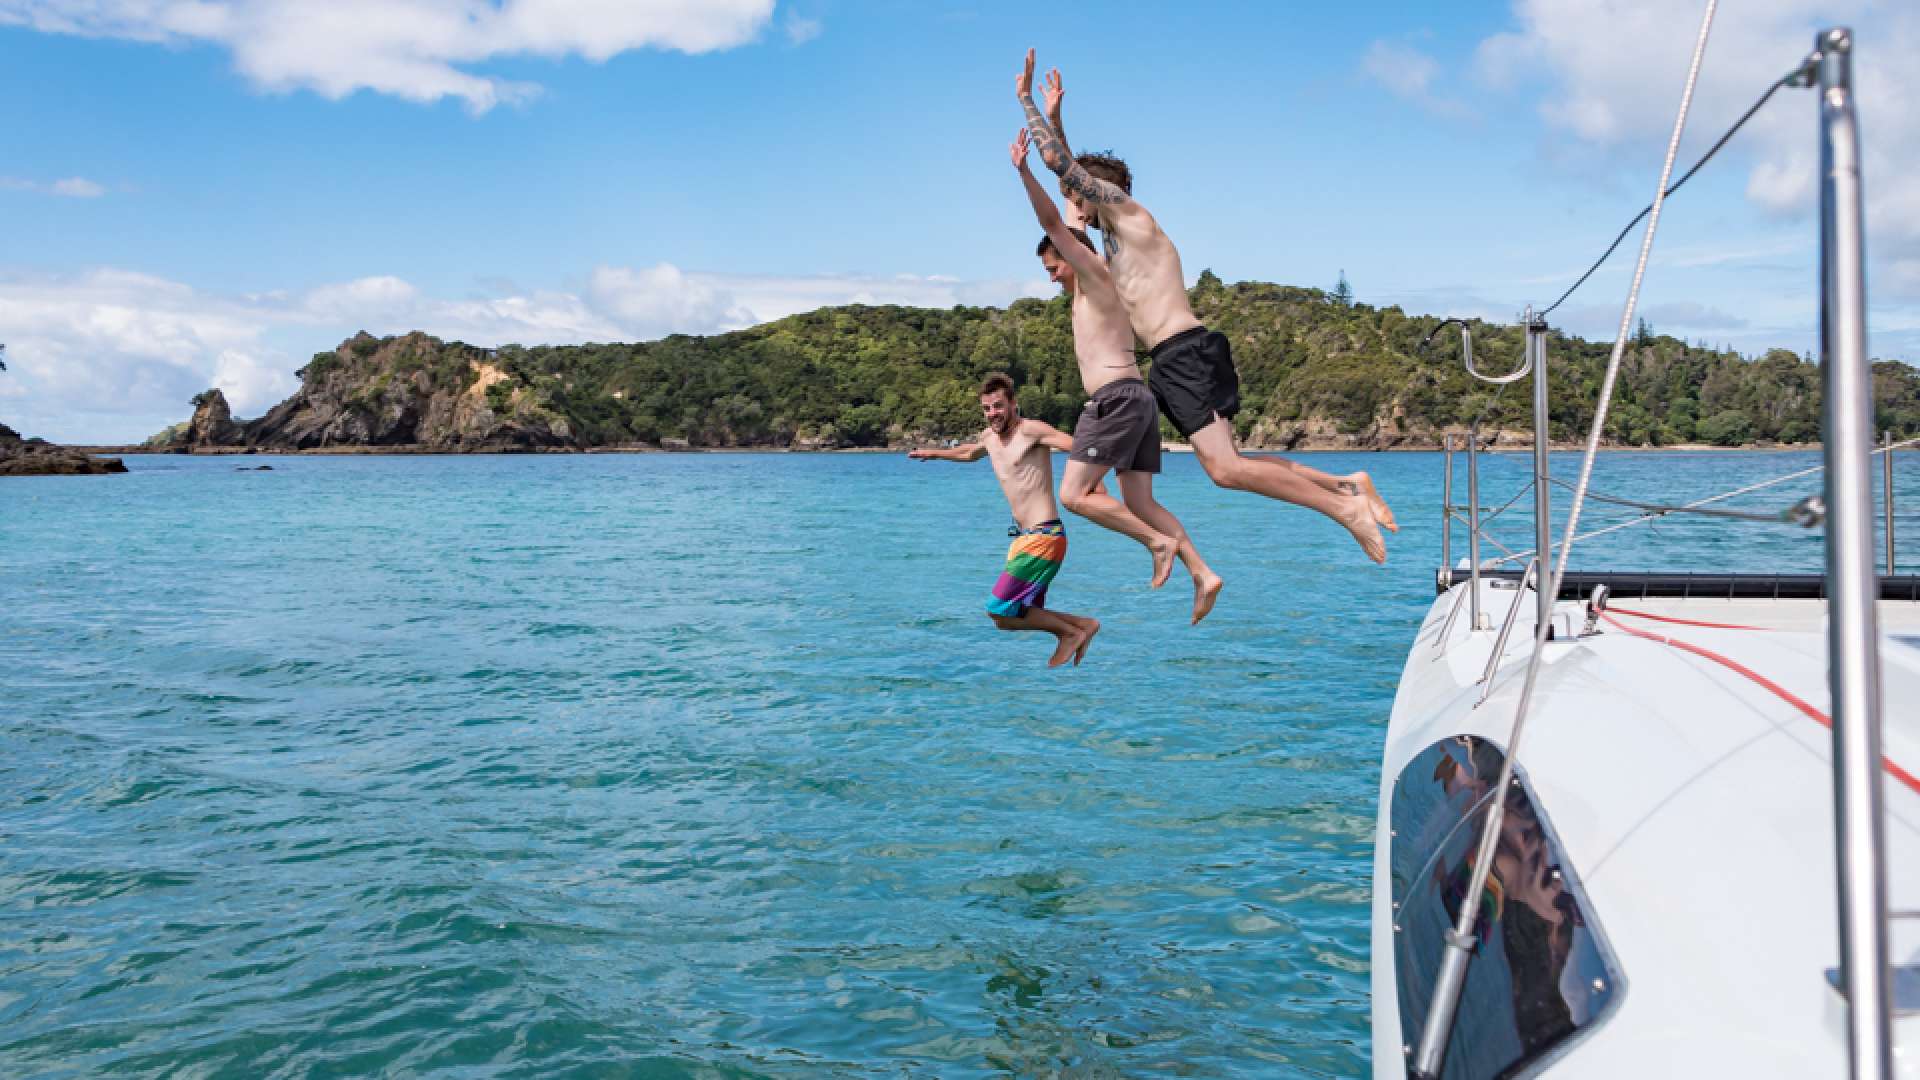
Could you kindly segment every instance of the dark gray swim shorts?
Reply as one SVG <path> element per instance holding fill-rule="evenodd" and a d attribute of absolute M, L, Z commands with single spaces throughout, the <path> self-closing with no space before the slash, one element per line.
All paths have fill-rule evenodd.
<path fill-rule="evenodd" d="M 1126 378 L 1109 383 L 1098 390 L 1087 403 L 1072 432 L 1073 444 L 1070 460 L 1126 471 L 1158 473 L 1161 467 L 1161 443 L 1155 399 L 1143 381 L 1137 378 Z"/>

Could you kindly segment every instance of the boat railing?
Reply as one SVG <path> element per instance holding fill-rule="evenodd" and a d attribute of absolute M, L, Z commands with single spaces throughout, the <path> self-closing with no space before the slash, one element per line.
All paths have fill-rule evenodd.
<path fill-rule="evenodd" d="M 1463 359 L 1472 378 L 1498 386 L 1533 377 L 1535 547 L 1484 565 L 1479 553 L 1486 526 L 1499 512 L 1483 517 L 1478 478 L 1479 429 L 1471 424 L 1466 445 L 1468 501 L 1464 508 L 1453 504 L 1453 436 L 1444 438 L 1442 565 L 1435 579 L 1442 593 L 1455 586 L 1451 530 L 1457 519 L 1467 526 L 1469 633 L 1493 629 L 1480 608 L 1482 574 L 1508 562 L 1526 562 L 1480 681 L 1484 703 L 1530 581 L 1537 597 L 1539 616 L 1501 767 L 1457 912 L 1448 931 L 1416 1040 L 1407 1046 L 1409 1075 L 1437 1079 L 1443 1070 L 1457 1006 L 1477 941 L 1475 919 L 1499 843 L 1503 813 L 1545 647 L 1552 637 L 1552 607 L 1563 586 L 1572 583 L 1567 564 L 1573 545 L 1589 537 L 1677 512 L 1825 525 L 1826 571 L 1815 594 L 1826 598 L 1833 742 L 1840 961 L 1834 979 L 1843 999 L 1850 1071 L 1856 1077 L 1892 1075 L 1888 910 L 1880 742 L 1882 700 L 1877 605 L 1896 570 L 1892 453 L 1903 446 L 1886 433 L 1873 448 L 1872 371 L 1866 341 L 1864 236 L 1860 176 L 1861 161 L 1851 73 L 1852 32 L 1841 27 L 1820 32 L 1812 55 L 1775 83 L 1684 177 L 1668 186 L 1717 2 L 1708 0 L 1655 198 L 1600 258 L 1602 263 L 1643 217 L 1648 224 L 1600 394 L 1559 550 L 1551 542 L 1545 317 L 1594 272 L 1599 262 L 1538 317 L 1526 311 L 1526 352 L 1518 369 L 1500 377 L 1483 374 L 1474 366 L 1470 329 L 1462 322 Z M 1782 86 L 1818 86 L 1821 157 L 1821 343 L 1823 395 L 1823 465 L 1794 476 L 1824 472 L 1824 500 L 1804 500 L 1774 515 L 1705 509 L 1708 504 L 1788 481 L 1792 475 L 1676 507 L 1595 497 L 1588 487 L 1664 197 L 1682 185 Z M 1578 535 L 1581 508 L 1589 497 L 1643 508 L 1639 519 Z M 1886 580 L 1876 577 L 1871 459 L 1883 457 Z M 1463 603 L 1457 597 L 1437 642 L 1442 653 Z M 1632 582 L 1603 580 L 1588 587 L 1619 587 Z"/>
<path fill-rule="evenodd" d="M 1550 552 L 1551 503 L 1550 492 L 1547 324 L 1530 309 L 1522 316 L 1526 334 L 1521 363 L 1512 371 L 1502 375 L 1488 375 L 1475 366 L 1471 326 L 1460 320 L 1462 360 L 1468 375 L 1483 383 L 1501 388 L 1530 376 L 1533 390 L 1534 456 L 1532 480 L 1505 504 L 1483 519 L 1479 487 L 1479 454 L 1481 441 L 1477 419 L 1469 428 L 1466 446 L 1468 501 L 1464 508 L 1453 505 L 1454 433 L 1443 434 L 1444 461 L 1442 555 L 1435 582 L 1442 593 L 1453 586 L 1455 569 L 1451 555 L 1453 522 L 1462 521 L 1467 528 L 1470 630 L 1492 630 L 1491 623 L 1480 609 L 1479 576 L 1484 564 L 1479 554 L 1482 540 L 1502 548 L 1510 562 L 1522 558 L 1489 535 L 1486 527 L 1530 489 L 1534 496 L 1535 552 Z M 1542 596 L 1538 605 L 1538 618 L 1544 622 L 1551 618 L 1551 600 Z M 1449 320 L 1436 327 L 1428 340 L 1448 324 Z"/>
<path fill-rule="evenodd" d="M 1534 462 L 1528 478 L 1499 506 L 1490 508 L 1482 503 L 1481 455 L 1490 444 L 1475 421 L 1466 433 L 1442 433 L 1442 523 L 1439 565 L 1435 573 L 1436 591 L 1443 594 L 1464 581 L 1472 587 L 1461 591 L 1461 602 L 1471 613 L 1468 624 L 1472 630 L 1490 631 L 1494 627 L 1481 608 L 1478 585 L 1491 572 L 1533 560 L 1544 550 L 1551 557 L 1549 488 L 1572 486 L 1552 476 L 1546 458 L 1548 415 L 1544 385 L 1536 385 L 1534 416 Z M 1825 521 L 1825 501 L 1814 495 L 1765 512 L 1716 509 L 1715 504 L 1821 474 L 1827 470 L 1823 463 L 1677 505 L 1666 505 L 1588 492 L 1589 499 L 1639 511 L 1634 516 L 1578 534 L 1573 541 L 1580 542 L 1675 515 L 1702 515 L 1749 521 L 1819 526 Z M 1891 430 L 1880 432 L 1880 445 L 1869 452 L 1881 460 L 1879 522 L 1883 539 L 1882 576 L 1899 581 L 1887 598 L 1912 592 L 1913 576 L 1900 576 L 1896 524 L 1898 517 L 1895 454 L 1920 445 L 1920 437 L 1899 438 Z M 1465 367 L 1476 378 L 1503 386 L 1531 373 L 1542 384 L 1546 373 L 1546 326 L 1535 318 L 1529 324 L 1529 354 L 1519 369 L 1496 380 L 1473 369 L 1471 330 L 1462 325 L 1462 348 Z M 1489 527 L 1530 492 L 1534 494 L 1534 548 L 1515 550 L 1502 543 Z M 1456 458 L 1464 458 L 1468 501 L 1455 503 Z M 1468 557 L 1458 563 L 1453 557 L 1455 524 L 1465 527 Z M 1779 574 L 1753 574 L 1756 590 L 1779 578 Z M 1500 553 L 1482 558 L 1482 544 L 1498 548 Z M 1548 618 L 1551 610 L 1542 600 L 1540 618 Z M 1513 570 L 1499 576 L 1513 581 Z"/>
<path fill-rule="evenodd" d="M 1527 588 L 1532 585 L 1540 596 L 1546 591 L 1538 585 L 1536 575 L 1541 568 L 1541 559 L 1536 557 L 1529 561 L 1516 585 L 1515 597 L 1501 626 L 1480 679 L 1482 688 L 1479 701 L 1484 704 L 1493 687 L 1493 676 L 1505 652 L 1510 635 L 1524 601 Z"/>

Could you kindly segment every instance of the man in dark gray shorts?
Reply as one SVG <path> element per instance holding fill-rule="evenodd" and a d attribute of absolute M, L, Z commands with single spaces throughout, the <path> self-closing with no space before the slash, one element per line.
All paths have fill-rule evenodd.
<path fill-rule="evenodd" d="M 1015 86 L 1037 153 L 1057 176 L 1068 205 L 1066 223 L 1099 228 L 1110 277 L 1119 292 L 1136 338 L 1153 350 L 1152 389 L 1174 425 L 1189 441 L 1204 471 L 1220 487 L 1252 492 L 1316 510 L 1343 526 L 1374 562 L 1384 564 L 1387 546 L 1380 530 L 1398 531 L 1390 510 L 1365 471 L 1336 477 L 1296 462 L 1240 453 L 1231 419 L 1239 409 L 1238 382 L 1226 338 L 1206 330 L 1193 311 L 1178 252 L 1153 215 L 1131 197 L 1131 175 L 1124 162 L 1110 155 L 1072 155 L 1060 125 L 1062 88 L 1057 71 L 1048 74 L 1045 114 L 1032 97 L 1034 54 L 1030 49 Z"/>
<path fill-rule="evenodd" d="M 1069 228 L 1026 164 L 1028 133 L 1023 128 L 1009 150 L 1045 234 L 1037 250 L 1051 280 L 1063 286 L 1071 299 L 1075 354 L 1089 400 L 1074 427 L 1071 453 L 1060 487 L 1061 502 L 1071 511 L 1144 544 L 1154 557 L 1153 588 L 1165 584 L 1176 556 L 1187 566 L 1196 587 L 1191 621 L 1196 623 L 1211 611 L 1223 583 L 1202 559 L 1179 521 L 1153 498 L 1152 483 L 1162 464 L 1158 409 L 1133 357 L 1133 335 L 1124 305 L 1104 262 L 1094 251 L 1085 233 Z M 1097 487 L 1108 469 L 1114 469 L 1125 503 L 1106 495 Z"/>

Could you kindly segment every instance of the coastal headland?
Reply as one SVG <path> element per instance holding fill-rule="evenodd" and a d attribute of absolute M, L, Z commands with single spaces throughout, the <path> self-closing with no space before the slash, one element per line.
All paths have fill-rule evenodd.
<path fill-rule="evenodd" d="M 985 373 L 1004 370 L 1017 380 L 1022 412 L 1070 430 L 1084 401 L 1073 357 L 1067 304 L 1058 298 L 1020 300 L 1007 307 L 833 306 L 726 334 L 670 337 L 647 343 L 484 348 L 417 332 L 378 338 L 363 332 L 311 358 L 294 393 L 258 418 L 238 421 L 218 388 L 196 396 L 192 417 L 126 452 L 250 453 L 467 453 L 746 450 L 832 451 L 897 449 L 968 438 L 980 427 L 975 391 Z M 1197 314 L 1232 341 L 1243 405 L 1234 422 L 1245 447 L 1269 450 L 1429 450 L 1478 428 L 1483 447 L 1531 446 L 1530 402 L 1524 387 L 1496 389 L 1472 380 L 1461 367 L 1457 334 L 1424 343 L 1440 319 L 1348 301 L 1321 290 L 1252 282 L 1227 285 L 1207 271 L 1190 292 Z M 1756 359 L 1643 329 L 1627 351 L 1606 435 L 1609 447 L 1809 447 L 1819 435 L 1819 368 L 1809 358 L 1777 348 Z M 1612 344 L 1553 333 L 1548 342 L 1555 443 L 1572 449 L 1591 423 L 1593 395 Z M 1920 371 L 1885 360 L 1874 365 L 1879 427 L 1902 435 L 1920 432 Z M 1519 327 L 1471 322 L 1478 365 L 1500 371 L 1523 351 Z"/>

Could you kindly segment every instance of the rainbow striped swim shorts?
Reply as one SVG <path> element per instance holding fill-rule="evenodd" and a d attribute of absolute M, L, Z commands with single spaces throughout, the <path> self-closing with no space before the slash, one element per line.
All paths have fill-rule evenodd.
<path fill-rule="evenodd" d="M 1067 550 L 1067 540 L 1062 523 L 1056 519 L 1025 528 L 1016 525 L 1008 531 L 1016 537 L 1009 547 L 1006 563 L 986 604 L 986 609 L 990 614 L 1015 618 L 1023 617 L 1028 607 L 1043 607 L 1048 586 L 1060 570 Z"/>

